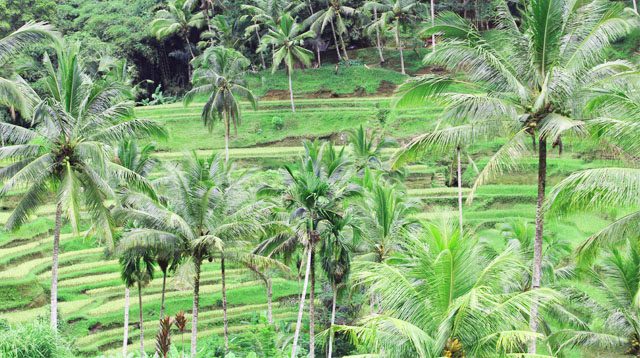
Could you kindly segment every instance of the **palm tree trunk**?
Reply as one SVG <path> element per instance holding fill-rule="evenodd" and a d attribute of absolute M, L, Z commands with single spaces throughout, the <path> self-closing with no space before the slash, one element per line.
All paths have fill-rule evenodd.
<path fill-rule="evenodd" d="M 225 113 L 225 121 L 224 119 L 225 125 L 225 164 L 227 164 L 229 160 L 229 144 L 230 130 L 229 126 L 230 126 L 229 120 L 229 116 L 226 110 Z"/>
<path fill-rule="evenodd" d="M 311 265 L 311 247 L 308 248 L 308 253 L 305 277 L 303 288 L 299 304 L 299 308 L 296 326 L 294 336 L 292 348 L 291 358 L 296 358 L 297 345 L 301 327 L 304 308 L 304 304 L 308 285 Z"/>
<path fill-rule="evenodd" d="M 192 61 L 195 57 L 193 50 L 192 50 L 190 42 L 187 35 L 185 35 L 184 38 L 188 48 Z M 191 82 L 192 76 L 192 68 L 191 61 L 189 61 L 188 66 L 188 78 L 189 82 Z"/>
<path fill-rule="evenodd" d="M 338 33 L 345 60 L 349 61 L 349 59 L 345 44 L 343 37 L 342 32 L 340 32 Z M 337 16 L 340 17 L 339 13 Z M 341 21 L 341 18 L 340 19 Z"/>
<path fill-rule="evenodd" d="M 140 340 L 140 357 L 144 357 L 144 337 L 143 316 L 142 296 L 141 293 L 141 283 L 138 279 L 138 290 L 139 312 L 139 318 Z"/>
<path fill-rule="evenodd" d="M 331 331 L 330 333 L 328 346 L 327 353 L 328 358 L 332 358 L 332 348 L 334 337 L 333 327 L 335 323 L 336 309 L 337 293 L 337 289 L 336 285 L 332 281 L 332 295 L 333 293 L 332 301 L 332 305 L 331 320 L 330 327 Z"/>
<path fill-rule="evenodd" d="M 638 13 L 638 11 L 637 0 L 633 0 L 633 5 L 634 11 L 637 15 Z"/>
<path fill-rule="evenodd" d="M 57 330 L 58 324 L 57 320 L 58 306 L 57 296 L 58 290 L 58 277 L 59 255 L 59 250 L 60 234 L 62 218 L 62 203 L 58 201 L 56 208 L 54 233 L 53 244 L 52 274 L 51 283 L 51 303 L 50 322 L 52 329 Z"/>
<path fill-rule="evenodd" d="M 314 303 L 315 297 L 315 251 L 313 247 L 311 249 L 310 272 L 310 282 L 309 305 L 309 358 L 315 358 L 315 307 Z"/>
<path fill-rule="evenodd" d="M 458 197 L 459 221 L 460 238 L 463 236 L 463 215 L 462 186 L 462 182 L 461 159 L 461 149 L 459 146 L 456 148 L 457 156 L 457 175 Z"/>
<path fill-rule="evenodd" d="M 227 306 L 226 290 L 225 271 L 225 262 L 224 253 L 221 253 L 221 290 L 222 298 L 223 320 L 223 328 L 224 340 L 225 354 L 229 351 L 228 333 L 228 329 Z"/>
<path fill-rule="evenodd" d="M 538 187 L 536 213 L 536 223 L 534 247 L 533 269 L 532 282 L 532 290 L 540 289 L 541 279 L 542 251 L 543 241 L 543 234 L 544 216 L 543 207 L 545 198 L 547 163 L 547 153 L 546 146 L 547 142 L 546 138 L 540 138 L 538 145 L 539 151 L 538 174 Z M 529 324 L 531 332 L 537 332 L 538 324 L 538 300 L 534 298 L 532 304 Z M 530 341 L 529 348 L 529 354 L 536 354 L 536 339 L 534 338 Z"/>
<path fill-rule="evenodd" d="M 124 317 L 124 321 L 123 344 L 123 357 L 127 357 L 128 338 L 129 328 L 129 316 L 130 296 L 130 292 L 129 288 L 125 286 L 125 298 Z"/>
<path fill-rule="evenodd" d="M 198 319 L 199 297 L 200 271 L 201 269 L 201 259 L 197 257 L 194 261 L 194 266 L 195 271 L 194 284 L 193 305 L 192 316 L 191 341 L 191 357 L 194 358 L 196 357 L 197 349 L 197 323 Z"/>
<path fill-rule="evenodd" d="M 403 49 L 401 44 L 399 32 L 400 32 L 400 27 L 399 20 L 396 20 L 396 24 L 395 35 L 396 45 L 398 49 L 400 54 L 401 72 L 402 74 L 406 74 L 405 70 L 403 54 Z"/>
<path fill-rule="evenodd" d="M 272 283 L 270 278 L 266 277 L 265 278 L 264 280 L 265 282 L 267 294 L 267 316 L 268 322 L 269 324 L 273 324 L 272 302 Z"/>
<path fill-rule="evenodd" d="M 320 47 L 321 46 L 316 46 L 316 52 L 317 58 L 318 68 L 320 68 L 322 64 L 321 64 Z"/>
<path fill-rule="evenodd" d="M 262 64 L 263 69 L 266 69 L 266 65 L 264 55 L 262 51 L 260 51 L 261 64 Z M 259 46 L 261 42 L 261 37 L 257 26 L 255 28 L 255 32 L 257 37 L 258 43 Z"/>
<path fill-rule="evenodd" d="M 331 20 L 330 23 L 335 46 L 338 58 L 338 62 L 342 60 L 342 56 L 341 56 L 337 39 L 336 34 L 335 28 L 333 22 L 333 20 Z"/>
<path fill-rule="evenodd" d="M 163 270 L 162 290 L 161 295 L 161 303 L 160 314 L 160 318 L 161 320 L 164 316 L 165 306 L 165 301 L 166 281 L 166 270 Z"/>
<path fill-rule="evenodd" d="M 292 70 L 289 68 L 287 68 L 288 74 L 288 79 L 289 87 L 290 97 L 292 112 L 295 113 L 295 109 L 293 93 L 292 81 L 291 74 Z"/>
<path fill-rule="evenodd" d="M 385 60 L 383 55 L 381 39 L 379 28 L 376 25 L 376 45 L 379 55 L 380 59 L 380 63 L 381 67 L 384 64 Z M 373 10 L 374 18 L 375 19 L 373 20 L 377 22 L 378 18 L 377 14 L 377 10 L 374 6 Z"/>
<path fill-rule="evenodd" d="M 433 0 L 430 1 L 431 22 L 432 26 L 436 25 L 435 24 L 435 1 Z M 432 50 L 435 51 L 436 45 L 436 41 L 435 34 L 432 34 Z"/>

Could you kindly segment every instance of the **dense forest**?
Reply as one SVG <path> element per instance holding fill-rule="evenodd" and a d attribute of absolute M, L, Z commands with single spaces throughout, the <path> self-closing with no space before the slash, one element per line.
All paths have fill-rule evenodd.
<path fill-rule="evenodd" d="M 636 1 L 582 0 L 344 0 L 108 0 L 0 0 L 0 317 L 0 357 L 364 357 L 640 357 L 640 20 Z"/>

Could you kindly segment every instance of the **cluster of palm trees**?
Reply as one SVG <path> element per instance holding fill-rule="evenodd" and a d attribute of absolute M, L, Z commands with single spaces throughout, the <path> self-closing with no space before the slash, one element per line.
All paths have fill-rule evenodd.
<path fill-rule="evenodd" d="M 194 15 L 195 1 L 161 10 L 151 27 L 158 37 L 181 33 L 188 45 L 188 28 L 200 22 L 211 27 L 209 43 L 198 57 L 192 51 L 193 89 L 185 96 L 185 104 L 206 96 L 201 118 L 209 129 L 217 120 L 225 123 L 225 154 L 202 158 L 191 152 L 177 162 L 161 163 L 151 157 L 152 146 L 137 147 L 136 137 L 164 138 L 167 134 L 157 123 L 132 116 L 131 81 L 116 68 L 91 73 L 84 65 L 77 45 L 67 43 L 47 24 L 31 23 L 0 40 L 0 64 L 35 41 L 49 41 L 55 50 L 53 59 L 45 55 L 45 94 L 38 94 L 12 72 L 0 78 L 0 102 L 31 121 L 28 128 L 0 121 L 0 159 L 11 163 L 0 170 L 0 197 L 19 189 L 25 191 L 6 224 L 11 230 L 25 223 L 38 207 L 54 199 L 55 209 L 51 295 L 51 326 L 58 328 L 57 279 L 60 232 L 65 217 L 77 233 L 85 217 L 90 224 L 87 234 L 100 239 L 120 260 L 125 293 L 124 355 L 127 349 L 129 288 L 138 288 L 140 355 L 145 355 L 142 291 L 159 267 L 162 277 L 161 320 L 165 315 L 166 278 L 179 268 L 192 273 L 191 356 L 196 357 L 202 264 L 216 260 L 220 269 L 225 352 L 229 350 L 227 307 L 226 266 L 231 261 L 255 273 L 265 284 L 271 324 L 272 277 L 279 271 L 302 279 L 296 325 L 288 355 L 299 356 L 305 306 L 308 313 L 309 356 L 315 357 L 317 339 L 324 339 L 323 350 L 331 357 L 336 333 L 350 335 L 358 350 L 388 356 L 452 357 L 520 354 L 559 356 L 574 348 L 622 349 L 640 355 L 640 317 L 637 311 L 639 257 L 637 235 L 640 224 L 640 171 L 635 168 L 602 168 L 577 172 L 561 182 L 547 195 L 547 154 L 564 140 L 589 136 L 636 162 L 640 145 L 640 76 L 635 65 L 625 60 L 606 60 L 609 46 L 638 26 L 638 14 L 605 1 L 532 0 L 515 16 L 505 0 L 496 3 L 498 29 L 489 35 L 479 31 L 474 23 L 452 12 L 441 12 L 423 31 L 424 36 L 440 35 L 438 47 L 425 58 L 425 64 L 445 67 L 452 75 L 424 75 L 401 87 L 398 106 L 420 106 L 438 102 L 446 107 L 437 128 L 414 139 L 394 155 L 389 166 L 381 160 L 382 136 L 362 127 L 350 133 L 348 145 L 340 149 L 327 142 L 306 142 L 299 164 L 284 167 L 281 180 L 258 187 L 259 177 L 234 166 L 228 155 L 230 131 L 241 123 L 239 97 L 257 103 L 243 80 L 250 63 L 238 51 L 222 45 L 224 19 L 211 20 L 211 2 L 203 1 Z M 461 162 L 470 147 L 488 138 L 501 138 L 504 143 L 478 172 L 469 201 L 477 187 L 516 165 L 533 148 L 538 160 L 535 226 L 515 222 L 504 225 L 499 248 L 479 239 L 464 221 Z M 314 54 L 303 46 L 328 24 L 334 33 L 338 55 L 349 59 L 342 38 L 345 18 L 355 10 L 333 0 L 325 10 L 316 10 L 303 1 L 289 11 L 308 11 L 311 15 L 302 23 L 274 2 L 246 6 L 263 54 L 271 51 L 274 70 L 283 62 L 288 71 L 292 110 L 294 106 L 291 75 L 297 61 L 308 66 Z M 458 203 L 458 220 L 425 223 L 417 219 L 418 203 L 412 202 L 392 169 L 437 151 L 455 156 Z M 568 245 L 544 234 L 545 214 L 616 207 L 636 207 L 579 246 L 579 263 L 569 259 Z M 392 24 L 401 52 L 400 29 L 421 3 L 366 2 L 363 8 L 373 12 L 372 34 L 389 30 L 382 24 Z M 336 324 L 337 298 L 345 286 L 364 293 L 368 302 L 359 321 Z M 316 327 L 317 267 L 322 270 L 332 291 L 330 326 L 318 333 Z M 148 173 L 161 166 L 164 176 L 151 180 Z M 297 272 L 290 272 L 289 263 L 298 261 Z"/>

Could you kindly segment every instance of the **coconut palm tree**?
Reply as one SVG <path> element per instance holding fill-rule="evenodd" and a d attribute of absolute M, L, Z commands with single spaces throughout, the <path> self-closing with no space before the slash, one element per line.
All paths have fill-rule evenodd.
<path fill-rule="evenodd" d="M 315 292 L 315 259 L 317 246 L 321 239 L 323 231 L 343 217 L 342 201 L 359 193 L 358 189 L 350 184 L 351 175 L 344 149 L 338 153 L 332 145 L 325 143 L 304 141 L 305 151 L 297 171 L 286 165 L 286 186 L 282 188 L 268 188 L 270 192 L 279 194 L 284 200 L 283 205 L 291 214 L 291 225 L 296 233 L 295 235 L 279 235 L 260 244 L 259 252 L 270 256 L 280 252 L 293 249 L 299 246 L 303 248 L 305 273 L 292 349 L 292 358 L 296 357 L 297 346 L 304 312 L 304 303 L 309 287 L 309 319 L 310 355 L 314 356 L 315 338 L 315 310 L 314 306 Z"/>
<path fill-rule="evenodd" d="M 178 1 L 172 1 L 166 5 L 166 9 L 161 9 L 156 12 L 155 18 L 150 24 L 150 32 L 159 40 L 163 40 L 171 36 L 176 35 L 184 40 L 190 54 L 192 60 L 196 57 L 189 39 L 189 33 L 191 28 L 199 29 L 204 25 L 205 19 L 202 12 L 194 14 L 191 11 L 191 6 L 188 2 L 181 5 Z"/>
<path fill-rule="evenodd" d="M 491 357 L 511 353 L 517 354 L 532 332 L 521 330 L 535 295 L 542 304 L 550 303 L 556 296 L 550 289 L 522 291 L 517 278 L 526 270 L 517 251 L 509 249 L 496 256 L 485 255 L 473 237 L 461 238 L 457 229 L 449 223 L 440 224 L 428 223 L 425 227 L 425 235 L 408 236 L 403 242 L 404 249 L 395 253 L 393 259 L 384 262 L 366 261 L 353 262 L 352 276 L 358 283 L 370 288 L 368 292 L 378 294 L 381 313 L 375 312 L 363 318 L 358 326 L 339 326 L 338 329 L 352 334 L 355 339 L 373 352 L 382 352 L 386 356 L 445 357 Z"/>
<path fill-rule="evenodd" d="M 78 46 L 71 45 L 57 51 L 57 69 L 45 54 L 44 64 L 48 74 L 45 80 L 48 96 L 36 108 L 34 118 L 35 127 L 28 129 L 0 122 L 4 139 L 17 144 L 0 148 L 0 158 L 15 161 L 0 172 L 0 180 L 4 180 L 4 185 L 0 191 L 0 196 L 4 196 L 19 185 L 27 185 L 28 189 L 7 221 L 6 226 L 10 229 L 18 228 L 27 221 L 30 215 L 49 198 L 49 189 L 54 188 L 56 203 L 53 252 L 51 300 L 51 327 L 57 327 L 57 288 L 59 243 L 63 214 L 68 218 L 74 231 L 78 232 L 82 200 L 92 222 L 92 231 L 108 245 L 113 246 L 112 233 L 113 221 L 104 201 L 114 196 L 106 180 L 110 176 L 126 182 L 132 187 L 152 194 L 151 184 L 137 173 L 110 161 L 110 143 L 137 135 L 155 136 L 166 136 L 166 131 L 154 122 L 148 120 L 131 118 L 133 103 L 122 99 L 116 86 L 108 83 L 92 81 L 84 72 L 81 60 L 78 56 Z"/>
<path fill-rule="evenodd" d="M 251 4 L 242 4 L 240 8 L 249 14 L 241 16 L 241 20 L 249 18 L 252 23 L 252 25 L 246 27 L 245 32 L 246 37 L 255 35 L 259 46 L 262 41 L 261 34 L 261 27 L 266 26 L 267 28 L 274 27 L 280 15 L 284 11 L 285 3 L 279 0 L 272 1 L 268 0 L 253 0 Z M 260 50 L 260 56 L 262 68 L 267 69 L 264 57 L 264 52 Z"/>
<path fill-rule="evenodd" d="M 358 218 L 362 232 L 361 242 L 358 249 L 360 253 L 357 259 L 378 262 L 383 262 L 401 249 L 404 238 L 418 234 L 418 221 L 412 216 L 419 211 L 415 202 L 406 200 L 407 196 L 400 187 L 387 183 L 380 173 L 374 172 L 366 169 L 361 180 L 361 185 L 364 190 L 361 199 L 358 204 L 359 211 Z"/>
<path fill-rule="evenodd" d="M 229 161 L 229 145 L 230 129 L 232 125 L 237 137 L 237 128 L 240 124 L 241 118 L 240 104 L 238 99 L 242 98 L 249 101 L 255 109 L 257 101 L 252 92 L 244 86 L 244 78 L 249 61 L 237 51 L 222 47 L 213 47 L 206 49 L 198 68 L 194 73 L 193 82 L 194 88 L 187 93 L 184 98 L 184 105 L 189 105 L 198 95 L 208 95 L 207 100 L 203 108 L 201 118 L 211 132 L 214 124 L 218 120 L 223 122 L 225 127 L 225 162 Z"/>
<path fill-rule="evenodd" d="M 348 61 L 349 59 L 345 43 L 342 35 L 348 31 L 344 22 L 343 16 L 347 17 L 351 16 L 355 13 L 355 9 L 344 4 L 339 0 L 327 0 L 327 7 L 316 12 L 304 21 L 305 26 L 309 26 L 311 30 L 315 33 L 321 34 L 328 23 L 331 27 L 332 33 L 339 61 L 343 58 Z M 338 35 L 343 53 L 341 56 L 336 37 L 336 33 Z"/>
<path fill-rule="evenodd" d="M 553 188 L 549 198 L 552 212 L 568 212 L 580 210 L 594 210 L 599 211 L 611 209 L 630 208 L 630 212 L 595 233 L 579 247 L 582 258 L 591 261 L 596 255 L 599 248 L 626 242 L 626 238 L 638 231 L 640 227 L 640 213 L 637 209 L 639 201 L 637 193 L 640 182 L 640 170 L 632 166 L 628 168 L 620 167 L 590 169 L 577 172 L 569 176 Z M 597 89 L 594 96 L 588 103 L 589 110 L 595 119 L 589 122 L 591 132 L 602 140 L 604 146 L 612 146 L 628 159 L 637 154 L 640 147 L 640 107 L 639 103 L 640 76 L 633 72 L 616 77 L 612 83 L 603 83 L 604 87 Z"/>
<path fill-rule="evenodd" d="M 155 167 L 158 162 L 155 158 L 150 156 L 154 149 L 154 144 L 147 144 L 139 149 L 135 140 L 125 139 L 119 143 L 116 156 L 113 161 L 118 164 L 146 178 L 150 171 Z M 125 285 L 125 293 L 123 346 L 123 356 L 127 357 L 127 352 L 129 327 L 130 290 L 128 285 Z M 126 189 L 126 183 L 121 181 L 115 184 L 115 189 L 121 191 Z M 127 225 L 132 223 L 123 223 Z M 164 285 L 164 276 L 163 278 L 163 287 Z M 164 296 L 164 288 L 163 290 L 163 298 Z"/>
<path fill-rule="evenodd" d="M 383 52 L 383 44 L 381 34 L 385 32 L 386 28 L 380 26 L 384 24 L 382 24 L 378 21 L 379 19 L 378 10 L 380 7 L 377 2 L 365 2 L 359 11 L 369 18 L 372 15 L 371 23 L 366 27 L 367 35 L 372 37 L 372 33 L 375 32 L 375 36 L 376 46 L 380 60 L 380 65 L 384 67 L 385 60 Z"/>
<path fill-rule="evenodd" d="M 153 279 L 154 269 L 154 264 L 153 257 L 147 252 L 132 249 L 122 253 L 119 260 L 121 268 L 121 277 L 125 283 L 125 286 L 129 288 L 136 285 L 138 290 L 139 318 L 140 340 L 140 357 L 145 357 L 144 342 L 144 329 L 142 297 L 142 288 L 148 284 Z"/>
<path fill-rule="evenodd" d="M 300 63 L 304 66 L 309 66 L 313 56 L 312 52 L 302 47 L 305 39 L 313 38 L 316 34 L 312 31 L 302 32 L 302 27 L 289 13 L 285 13 L 280 18 L 276 25 L 270 29 L 266 35 L 262 38 L 262 43 L 258 51 L 264 51 L 268 46 L 273 46 L 273 58 L 272 69 L 274 73 L 283 62 L 287 70 L 292 112 L 295 112 L 295 108 L 293 96 L 293 89 L 291 76 L 296 62 Z"/>
<path fill-rule="evenodd" d="M 373 130 L 369 132 L 361 125 L 356 129 L 348 131 L 348 142 L 355 160 L 356 170 L 360 171 L 366 167 L 374 169 L 381 169 L 382 165 L 381 156 L 381 150 L 390 145 L 392 141 L 384 139 L 383 140 L 381 131 Z"/>
<path fill-rule="evenodd" d="M 34 107 L 37 103 L 37 95 L 26 82 L 22 77 L 15 73 L 9 64 L 12 59 L 23 50 L 29 46 L 46 41 L 57 43 L 60 39 L 60 34 L 54 31 L 53 27 L 44 22 L 35 22 L 31 21 L 26 23 L 21 27 L 0 40 L 0 104 L 8 107 L 11 111 L 12 117 L 15 117 L 15 111 L 19 112 L 23 118 L 30 118 Z M 3 140 L 2 145 L 6 144 Z"/>
<path fill-rule="evenodd" d="M 547 142 L 556 143 L 562 136 L 584 134 L 585 89 L 618 73 L 630 70 L 633 66 L 622 61 L 602 62 L 609 44 L 627 34 L 633 27 L 632 21 L 626 18 L 621 8 L 599 1 L 589 1 L 571 6 L 564 0 L 532 0 L 521 11 L 521 21 L 515 19 L 504 0 L 497 3 L 498 36 L 489 39 L 479 32 L 473 23 L 451 12 L 441 12 L 434 25 L 427 28 L 423 34 L 443 33 L 447 39 L 439 44 L 438 50 L 425 57 L 425 63 L 439 65 L 453 71 L 458 70 L 465 72 L 469 81 L 443 76 L 427 76 L 407 86 L 407 102 L 422 102 L 426 98 L 442 98 L 448 101 L 445 116 L 454 119 L 466 119 L 471 123 L 491 119 L 510 121 L 512 130 L 506 133 L 507 142 L 489 161 L 476 180 L 474 188 L 491 177 L 490 173 L 510 168 L 528 149 L 524 142 L 527 137 L 538 138 L 538 191 L 536 215 L 536 234 L 533 273 L 533 290 L 540 288 L 545 193 L 547 170 Z M 531 331 L 537 331 L 538 323 L 537 305 L 533 304 L 530 323 Z M 531 341 L 529 352 L 536 353 L 536 341 Z M 453 83 L 463 83 L 459 88 L 450 87 Z M 460 91 L 460 87 L 467 87 L 464 91 Z"/>
<path fill-rule="evenodd" d="M 577 318 L 573 324 L 557 331 L 549 336 L 549 352 L 557 356 L 575 347 L 595 352 L 601 351 L 631 356 L 640 355 L 640 316 L 636 307 L 638 287 L 637 275 L 640 269 L 640 253 L 636 240 L 629 239 L 623 241 L 619 247 L 607 249 L 601 260 L 587 269 L 573 280 L 567 280 L 560 287 L 564 296 L 571 298 L 566 309 L 572 312 Z"/>
<path fill-rule="evenodd" d="M 402 74 L 406 74 L 404 62 L 403 50 L 403 46 L 400 35 L 401 27 L 405 27 L 413 22 L 417 20 L 419 11 L 423 6 L 418 0 L 381 0 L 379 1 L 369 1 L 364 5 L 369 9 L 373 9 L 380 14 L 379 19 L 375 21 L 370 25 L 372 29 L 377 29 L 381 31 L 389 26 L 393 27 L 396 45 L 400 55 L 401 70 Z"/>

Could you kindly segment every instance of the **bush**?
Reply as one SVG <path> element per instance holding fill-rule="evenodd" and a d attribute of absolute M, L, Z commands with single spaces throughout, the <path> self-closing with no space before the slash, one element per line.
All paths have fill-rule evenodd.
<path fill-rule="evenodd" d="M 274 116 L 271 121 L 272 124 L 276 130 L 282 130 L 284 127 L 284 119 L 280 117 L 276 116 Z"/>
<path fill-rule="evenodd" d="M 60 358 L 73 357 L 72 351 L 70 345 L 56 332 L 52 330 L 47 322 L 39 320 L 33 323 L 19 326 L 0 331 L 0 356 L 4 358 L 43 357 Z"/>

